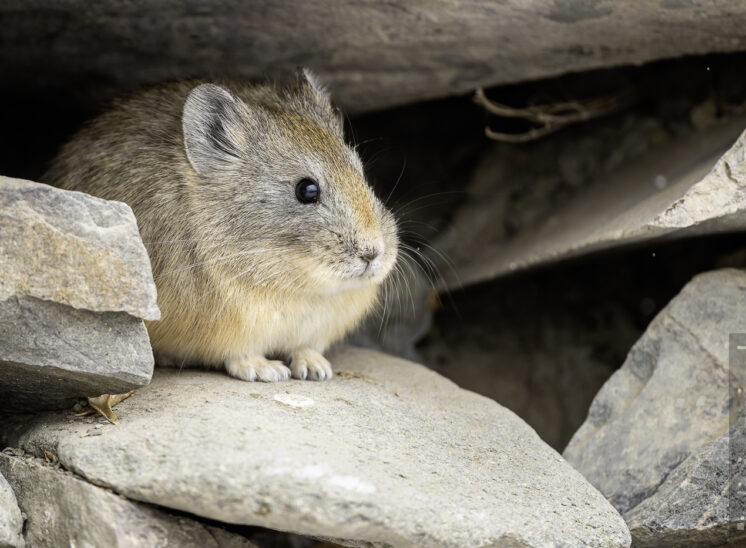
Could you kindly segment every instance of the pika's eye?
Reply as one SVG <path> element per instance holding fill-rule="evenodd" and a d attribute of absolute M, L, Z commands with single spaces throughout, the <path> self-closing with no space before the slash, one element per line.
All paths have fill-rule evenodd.
<path fill-rule="evenodd" d="M 312 179 L 308 178 L 303 178 L 296 184 L 295 191 L 296 196 L 299 202 L 304 203 L 302 204 L 314 203 L 318 201 L 320 196 L 320 188 L 318 183 Z"/>

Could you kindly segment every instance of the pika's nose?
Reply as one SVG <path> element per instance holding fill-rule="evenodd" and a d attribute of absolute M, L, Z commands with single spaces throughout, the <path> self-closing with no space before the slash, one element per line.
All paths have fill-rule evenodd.
<path fill-rule="evenodd" d="M 379 249 L 375 248 L 367 248 L 358 256 L 365 262 L 369 263 L 375 260 L 380 254 Z"/>

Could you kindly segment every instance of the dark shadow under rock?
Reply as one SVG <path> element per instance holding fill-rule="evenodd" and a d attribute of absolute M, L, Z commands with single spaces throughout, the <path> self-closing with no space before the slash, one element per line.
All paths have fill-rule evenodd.
<path fill-rule="evenodd" d="M 713 268 L 724 254 L 742 247 L 742 236 L 697 239 L 657 246 L 652 249 L 634 249 L 621 253 L 604 253 L 551 268 L 539 269 L 443 296 L 443 309 L 435 315 L 433 329 L 418 347 L 424 363 L 466 388 L 490 397 L 514 411 L 531 425 L 547 443 L 561 451 L 586 417 L 591 402 L 605 381 L 624 361 L 626 354 L 656 313 L 697 273 Z M 727 263 L 735 265 L 738 256 L 733 254 Z"/>

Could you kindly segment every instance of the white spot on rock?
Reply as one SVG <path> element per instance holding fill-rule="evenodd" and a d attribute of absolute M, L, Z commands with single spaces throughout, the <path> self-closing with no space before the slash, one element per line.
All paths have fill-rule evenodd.
<path fill-rule="evenodd" d="M 282 394 L 277 394 L 272 398 L 276 401 L 282 404 L 297 408 L 303 408 L 310 407 L 316 404 L 313 399 L 297 394 L 292 394 L 284 393 Z"/>
<path fill-rule="evenodd" d="M 272 475 L 290 475 L 298 480 L 316 480 L 329 485 L 362 494 L 371 494 L 376 492 L 376 487 L 371 483 L 355 476 L 335 474 L 330 466 L 324 462 L 317 464 L 308 464 L 301 467 L 285 466 L 278 466 L 265 470 L 265 473 Z"/>
<path fill-rule="evenodd" d="M 363 494 L 373 494 L 376 490 L 375 486 L 368 482 L 354 476 L 349 476 L 333 475 L 328 480 L 329 484 L 345 489 L 349 491 L 354 491 Z"/>

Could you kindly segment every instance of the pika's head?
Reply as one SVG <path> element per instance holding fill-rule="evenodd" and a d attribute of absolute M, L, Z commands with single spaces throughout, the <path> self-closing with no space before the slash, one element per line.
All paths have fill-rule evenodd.
<path fill-rule="evenodd" d="M 196 199 L 210 214 L 211 233 L 219 232 L 223 245 L 213 252 L 216 262 L 223 256 L 224 267 L 260 283 L 325 293 L 381 283 L 391 271 L 397 258 L 398 242 L 396 220 L 367 184 L 359 156 L 344 140 L 342 120 L 325 91 L 307 71 L 300 71 L 291 85 L 285 87 L 202 84 L 192 88 L 186 99 L 182 116 L 184 147 Z"/>

